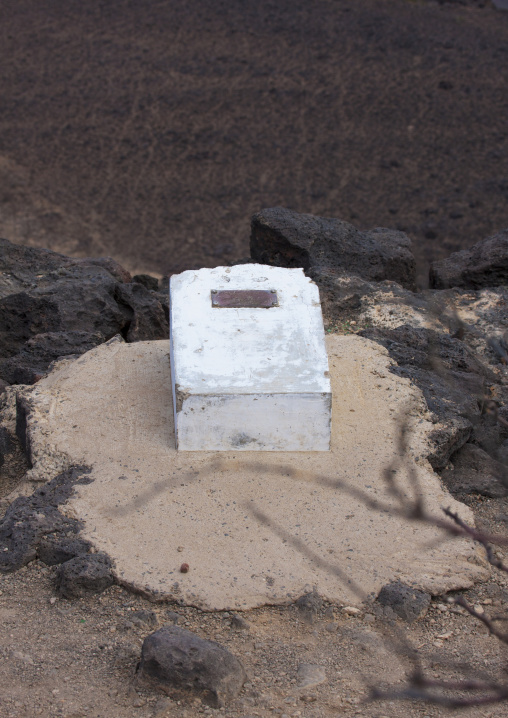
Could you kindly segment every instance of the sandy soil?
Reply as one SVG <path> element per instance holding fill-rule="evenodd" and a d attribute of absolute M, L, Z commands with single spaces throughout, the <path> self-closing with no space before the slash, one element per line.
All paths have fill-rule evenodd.
<path fill-rule="evenodd" d="M 448 714 L 438 707 L 391 701 L 367 703 L 368 685 L 400 687 L 410 670 L 409 662 L 398 658 L 392 643 L 394 629 L 417 649 L 430 678 L 452 678 L 461 674 L 456 665 L 466 661 L 473 677 L 501 675 L 507 652 L 478 624 L 436 599 L 426 618 L 409 627 L 387 625 L 369 613 L 351 616 L 332 606 L 324 606 L 310 624 L 295 607 L 263 608 L 245 614 L 249 627 L 243 631 L 234 628 L 230 613 L 206 613 L 176 605 L 152 604 L 115 586 L 100 596 L 71 602 L 56 597 L 53 588 L 53 570 L 35 562 L 14 575 L 0 577 L 0 642 L 2 694 L 0 698 L 0 714 L 6 718 L 73 718 L 190 717 L 202 713 L 244 718 L 255 716 L 301 716 L 312 718 L 338 716 L 393 717 L 440 716 Z M 218 712 L 195 703 L 179 703 L 153 691 L 136 689 L 133 680 L 143 638 L 158 627 L 174 621 L 176 613 L 179 624 L 229 648 L 245 665 L 250 680 L 237 700 L 225 709 Z M 489 612 L 508 609 L 508 584 L 497 576 L 468 594 L 471 601 Z M 323 666 L 327 679 L 318 686 L 298 687 L 297 670 L 301 662 Z M 499 717 L 508 715 L 507 707 L 498 706 L 453 713 L 458 716 Z"/>

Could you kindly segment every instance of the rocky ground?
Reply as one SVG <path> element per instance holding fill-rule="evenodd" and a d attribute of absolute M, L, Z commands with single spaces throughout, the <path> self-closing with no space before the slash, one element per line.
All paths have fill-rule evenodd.
<path fill-rule="evenodd" d="M 414 601 L 402 608 L 396 600 L 368 603 L 358 611 L 345 606 L 328 605 L 313 593 L 292 606 L 255 609 L 240 616 L 227 612 L 207 613 L 177 604 L 155 604 L 114 584 L 101 593 L 66 599 L 59 588 L 60 567 L 44 564 L 40 538 L 52 533 L 35 510 L 26 526 L 0 521 L 3 573 L 0 577 L 1 714 L 11 718 L 105 716 L 192 716 L 203 713 L 235 717 L 272 716 L 439 716 L 447 712 L 442 706 L 392 700 L 366 702 L 371 687 L 390 691 L 407 685 L 413 667 L 406 644 L 415 648 L 427 679 L 485 678 L 505 684 L 506 644 L 489 634 L 486 626 L 453 603 L 455 595 L 425 597 L 414 621 Z M 395 362 L 393 370 L 409 377 L 423 392 L 436 427 L 427 457 L 452 493 L 473 508 L 479 530 L 506 536 L 507 367 L 507 302 L 508 256 L 506 231 L 481 242 L 470 253 L 455 255 L 433 266 L 434 288 L 414 294 L 415 266 L 406 237 L 398 232 L 359 233 L 348 224 L 282 210 L 262 212 L 252 220 L 251 257 L 283 266 L 290 265 L 296 255 L 320 287 L 328 331 L 360 333 L 384 344 Z M 13 428 L 12 398 L 19 375 L 27 383 L 36 382 L 56 357 L 47 347 L 69 347 L 69 334 L 77 340 L 63 353 L 71 357 L 86 351 L 93 332 L 98 344 L 118 332 L 128 341 L 165 335 L 164 295 L 149 277 L 132 278 L 115 263 L 90 259 L 82 263 L 46 251 L 22 248 L 4 241 L 1 271 L 2 359 L 1 491 L 3 508 L 7 510 L 29 466 Z M 195 698 L 165 694 L 135 677 L 143 640 L 161 626 L 176 624 L 226 647 L 244 664 L 248 679 L 240 693 L 217 710 Z M 508 615 L 508 575 L 494 567 L 489 581 L 461 593 L 479 615 Z M 34 551 L 16 565 L 11 560 L 14 537 L 28 527 L 38 535 Z M 508 716 L 508 708 L 503 704 L 474 708 L 474 716 Z M 94 287 L 93 302 L 70 311 L 80 289 Z M 496 547 L 491 561 L 502 560 L 507 547 L 505 538 Z M 74 314 L 80 319 L 79 333 L 72 326 Z M 106 309 L 97 313 L 97 301 Z"/>
<path fill-rule="evenodd" d="M 440 716 L 448 713 L 439 707 L 395 701 L 365 702 L 370 686 L 400 688 L 410 671 L 410 663 L 397 655 L 394 641 L 407 641 L 416 649 L 429 677 L 436 679 L 459 677 L 466 662 L 471 677 L 503 677 L 507 651 L 483 626 L 436 596 L 426 617 L 409 626 L 395 616 L 380 618 L 368 610 L 353 616 L 335 606 L 322 606 L 315 613 L 292 607 L 259 609 L 246 614 L 243 621 L 228 613 L 208 614 L 175 605 L 155 605 L 114 585 L 101 595 L 68 602 L 54 593 L 54 570 L 37 561 L 13 575 L 2 576 L 0 586 L 1 682 L 0 713 L 7 718 L 57 717 L 74 718 L 191 717 L 201 714 L 249 718 L 256 716 L 302 716 L 309 718 L 340 716 L 392 717 L 415 716 Z M 208 708 L 199 701 L 173 700 L 157 690 L 140 688 L 133 682 L 143 639 L 157 628 L 176 622 L 203 637 L 219 642 L 242 661 L 249 678 L 240 695 L 221 710 Z M 489 582 L 465 594 L 471 603 L 490 613 L 508 610 L 508 584 L 498 573 Z M 500 706 L 458 712 L 454 715 L 507 716 L 508 708 Z"/>

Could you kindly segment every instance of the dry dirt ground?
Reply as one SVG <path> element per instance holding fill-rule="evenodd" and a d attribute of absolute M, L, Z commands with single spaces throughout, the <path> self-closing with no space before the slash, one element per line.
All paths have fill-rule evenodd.
<path fill-rule="evenodd" d="M 110 254 L 130 268 L 163 274 L 197 266 L 211 266 L 248 255 L 249 217 L 264 207 L 283 205 L 299 211 L 342 218 L 361 227 L 394 227 L 408 231 L 421 264 L 420 280 L 425 283 L 426 263 L 508 226 L 508 91 L 508 12 L 500 12 L 487 0 L 261 0 L 255 3 L 235 0 L 131 0 L 79 2 L 20 0 L 4 4 L 0 26 L 0 234 L 15 242 L 44 246 L 76 256 Z"/>

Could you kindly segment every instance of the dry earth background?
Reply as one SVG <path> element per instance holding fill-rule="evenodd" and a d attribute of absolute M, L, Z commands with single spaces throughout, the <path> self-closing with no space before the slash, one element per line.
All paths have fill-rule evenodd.
<path fill-rule="evenodd" d="M 425 283 L 427 261 L 465 247 L 508 225 L 508 13 L 496 11 L 488 0 L 458 0 L 440 3 L 429 0 L 274 0 L 194 0 L 130 0 L 82 2 L 21 0 L 2 4 L 0 31 L 1 99 L 0 108 L 0 236 L 78 256 L 109 254 L 131 269 L 163 274 L 248 256 L 249 216 L 264 207 L 283 205 L 298 211 L 341 218 L 363 228 L 382 226 L 407 230 L 421 264 L 420 279 Z"/>
<path fill-rule="evenodd" d="M 20 0 L 2 4 L 0 23 L 0 234 L 15 242 L 48 247 L 74 256 L 111 255 L 132 270 L 162 274 L 246 257 L 251 213 L 278 204 L 303 212 L 339 217 L 363 228 L 381 225 L 405 230 L 413 240 L 424 285 L 427 263 L 508 226 L 508 13 L 496 12 L 490 3 L 393 0 L 242 1 L 126 0 L 85 2 Z M 351 616 L 325 605 L 309 621 L 295 608 L 266 608 L 249 614 L 247 627 L 228 614 L 205 614 L 187 607 L 153 605 L 114 586 L 99 597 L 70 602 L 55 596 L 51 569 L 36 561 L 17 573 L 2 578 L 0 594 L 1 715 L 15 718 L 153 717 L 215 714 L 201 705 L 179 704 L 149 691 L 136 692 L 131 683 L 142 639 L 156 627 L 176 620 L 204 637 L 215 638 L 242 659 L 251 679 L 238 701 L 220 714 L 243 718 L 255 716 L 442 716 L 438 707 L 390 703 L 363 705 L 365 674 L 383 681 L 403 680 L 408 668 L 380 638 L 379 626 L 372 615 Z M 482 627 L 436 600 L 426 619 L 403 631 L 420 650 L 432 676 L 450 676 L 449 657 L 466 659 L 477 673 L 499 674 L 506 652 Z M 498 577 L 468 593 L 470 602 L 505 611 L 508 601 L 507 580 Z M 298 663 L 319 663 L 327 674 L 324 684 L 296 689 Z M 506 525 L 481 497 L 469 500 L 482 524 L 504 530 Z M 508 713 L 502 706 L 455 714 L 498 718 Z M 19 457 L 18 475 L 26 468 Z"/>

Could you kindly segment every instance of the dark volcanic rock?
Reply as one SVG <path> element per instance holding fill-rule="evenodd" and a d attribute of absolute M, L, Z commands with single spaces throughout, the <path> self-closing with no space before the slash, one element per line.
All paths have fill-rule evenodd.
<path fill-rule="evenodd" d="M 159 282 L 157 278 L 151 275 L 147 274 L 139 274 L 133 276 L 132 279 L 133 282 L 142 284 L 147 289 L 155 292 L 159 291 Z"/>
<path fill-rule="evenodd" d="M 0 376 L 10 383 L 34 383 L 55 359 L 72 354 L 80 354 L 120 333 L 128 341 L 166 338 L 168 334 L 168 322 L 169 310 L 166 298 L 147 289 L 143 284 L 130 282 L 130 274 L 111 258 L 72 259 L 47 250 L 16 246 L 5 240 L 0 241 Z"/>
<path fill-rule="evenodd" d="M 164 308 L 157 295 L 146 288 L 142 283 L 118 285 L 115 295 L 116 302 L 125 307 L 131 312 L 129 326 L 124 338 L 129 342 L 169 338 L 169 327 Z"/>
<path fill-rule="evenodd" d="M 0 521 L 0 571 L 5 573 L 14 571 L 36 558 L 38 547 L 44 537 L 49 535 L 67 537 L 77 534 L 81 527 L 80 521 L 64 516 L 57 508 L 71 496 L 75 484 L 86 483 L 90 481 L 86 476 L 89 470 L 85 467 L 73 467 L 57 476 L 51 481 L 35 491 L 30 497 L 20 497 L 14 500 Z"/>
<path fill-rule="evenodd" d="M 12 384 L 31 384 L 38 380 L 46 371 L 52 362 L 59 358 L 81 354 L 104 342 L 104 335 L 99 332 L 93 333 L 72 330 L 68 331 L 39 333 L 29 339 L 21 347 L 18 353 L 6 359 L 0 360 L 0 371 L 4 378 Z"/>
<path fill-rule="evenodd" d="M 431 596 L 427 593 L 409 586 L 399 581 L 395 581 L 383 586 L 377 598 L 378 603 L 385 607 L 389 607 L 394 613 L 405 621 L 410 623 L 422 617 L 427 613 L 431 600 Z"/>
<path fill-rule="evenodd" d="M 134 624 L 135 625 L 141 625 L 143 624 L 151 626 L 157 626 L 157 614 L 153 611 L 142 610 L 138 610 L 133 613 L 130 617 Z"/>
<path fill-rule="evenodd" d="M 131 276 L 117 261 L 109 257 L 89 258 L 73 258 L 45 249 L 13 244 L 6 239 L 0 238 L 0 297 L 17 292 L 23 289 L 32 289 L 43 283 L 46 276 L 61 269 L 76 266 L 89 267 L 93 266 L 103 268 L 119 282 L 131 282 Z"/>
<path fill-rule="evenodd" d="M 300 214 L 288 209 L 277 207 L 264 210 L 252 217 L 250 246 L 252 259 L 261 263 L 286 267 L 302 267 L 319 284 L 321 274 L 353 274 L 370 281 L 392 280 L 411 290 L 416 289 L 416 276 L 415 261 L 410 249 L 411 241 L 404 233 L 389 229 L 379 228 L 368 231 L 359 231 L 352 225 L 338 219 L 319 217 L 306 214 Z"/>
<path fill-rule="evenodd" d="M 312 623 L 323 605 L 323 601 L 314 587 L 312 592 L 303 595 L 296 600 L 295 605 L 297 606 L 303 617 L 307 622 Z"/>
<path fill-rule="evenodd" d="M 114 583 L 111 560 L 106 554 L 97 553 L 78 556 L 65 562 L 59 567 L 56 578 L 57 591 L 64 597 L 70 599 L 83 597 L 90 594 L 101 593 Z"/>
<path fill-rule="evenodd" d="M 13 447 L 13 440 L 8 430 L 5 426 L 0 426 L 0 468 L 4 462 L 4 457 L 12 451 Z"/>
<path fill-rule="evenodd" d="M 37 555 L 40 560 L 48 566 L 61 564 L 74 558 L 88 553 L 92 545 L 87 540 L 76 538 L 69 538 L 65 536 L 54 535 L 42 538 L 37 549 Z"/>
<path fill-rule="evenodd" d="M 444 260 L 433 262 L 430 269 L 430 286 L 437 289 L 456 287 L 475 289 L 504 285 L 508 285 L 508 229 L 477 242 L 470 250 L 464 250 L 454 253 Z"/>
<path fill-rule="evenodd" d="M 133 281 L 130 273 L 115 260 L 110 257 L 88 258 L 73 258 L 65 257 L 68 263 L 66 266 L 71 266 L 75 264 L 80 266 L 101 267 L 114 277 L 118 281 L 122 283 L 127 283 Z"/>
<path fill-rule="evenodd" d="M 484 421 L 481 413 L 480 404 L 488 384 L 495 380 L 490 370 L 482 364 L 463 341 L 433 330 L 403 325 L 394 329 L 376 328 L 360 331 L 361 335 L 378 342 L 386 347 L 390 355 L 399 364 L 392 371 L 413 381 L 422 391 L 430 411 L 434 414 L 438 426 L 429 436 L 434 448 L 428 458 L 434 469 L 444 469 L 451 455 L 469 439 L 473 429 Z"/>
<path fill-rule="evenodd" d="M 447 469 L 442 472 L 442 478 L 448 489 L 454 494 L 479 494 L 493 498 L 503 497 L 508 494 L 508 466 L 494 459 L 480 447 L 470 443 L 466 444 L 452 456 L 453 469 Z"/>
<path fill-rule="evenodd" d="M 214 642 L 202 639 L 189 631 L 176 626 L 162 627 L 144 640 L 138 672 L 139 678 L 155 684 L 168 693 L 178 695 L 197 695 L 206 703 L 213 707 L 220 707 L 239 693 L 247 677 L 241 662 L 225 648 Z"/>

